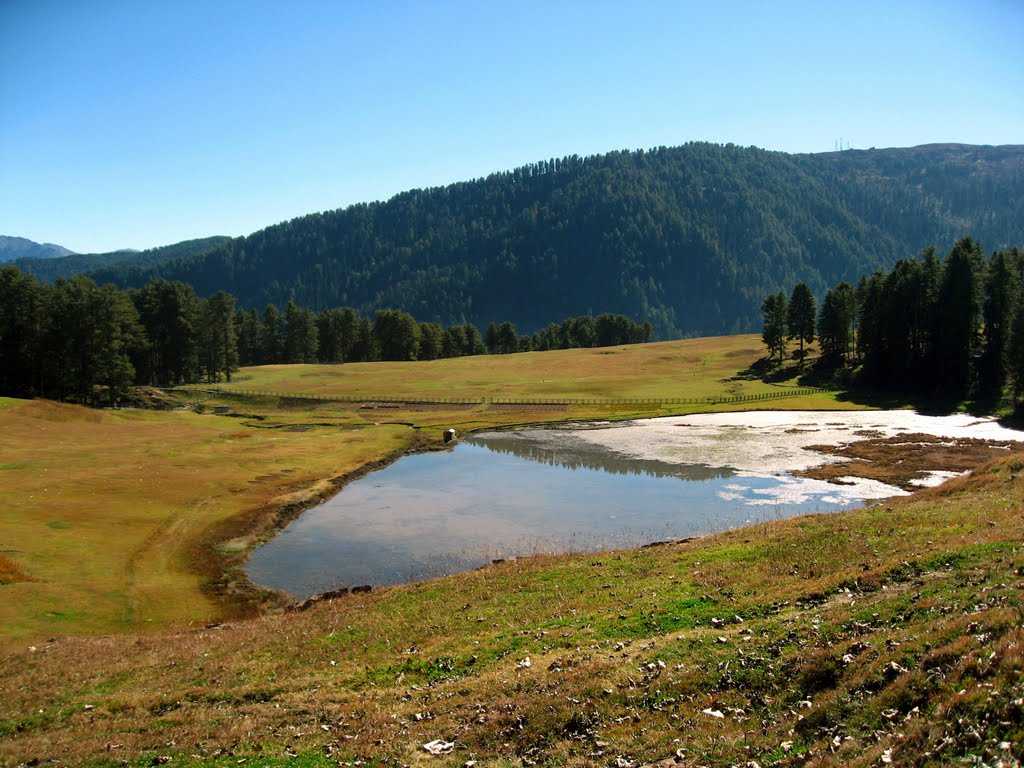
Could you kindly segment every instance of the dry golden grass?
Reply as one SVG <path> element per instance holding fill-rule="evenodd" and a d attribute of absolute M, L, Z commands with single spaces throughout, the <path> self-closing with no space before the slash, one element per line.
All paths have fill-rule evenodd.
<path fill-rule="evenodd" d="M 300 432 L 246 427 L 237 419 L 188 412 L 100 411 L 43 401 L 27 401 L 0 410 L 0 527 L 6 559 L 34 580 L 5 584 L 0 602 L 0 644 L 55 634 L 109 632 L 179 621 L 211 621 L 224 611 L 202 588 L 210 571 L 205 559 L 213 554 L 200 546 L 218 525 L 243 513 L 293 501 L 295 494 L 317 492 L 328 478 L 404 450 L 414 438 L 408 426 L 386 425 L 370 430 L 323 429 Z"/>
<path fill-rule="evenodd" d="M 419 362 L 362 363 L 335 365 L 273 365 L 242 369 L 225 389 L 251 389 L 324 395 L 460 398 L 697 398 L 770 392 L 779 389 L 758 379 L 737 376 L 764 355 L 760 339 L 754 335 L 737 335 L 605 348 L 562 350 L 501 355 L 488 355 Z"/>

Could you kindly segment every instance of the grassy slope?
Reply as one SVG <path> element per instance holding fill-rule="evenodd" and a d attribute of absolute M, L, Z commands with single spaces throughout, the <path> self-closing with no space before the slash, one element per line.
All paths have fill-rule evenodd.
<path fill-rule="evenodd" d="M 200 590 L 202 578 L 194 547 L 211 527 L 234 515 L 278 501 L 325 478 L 409 446 L 413 430 L 393 425 L 368 432 L 323 429 L 304 433 L 247 428 L 237 419 L 183 412 L 165 413 L 140 411 L 106 412 L 33 400 L 0 410 L 0 527 L 4 557 L 16 563 L 24 578 L 5 584 L 0 602 L 0 642 L 71 632 L 107 632 L 181 620 L 212 620 L 222 613 Z"/>
<path fill-rule="evenodd" d="M 741 379 L 736 376 L 764 354 L 758 336 L 739 335 L 607 348 L 563 350 L 505 355 L 492 355 L 410 363 L 264 366 L 243 369 L 228 388 L 252 389 L 330 395 L 433 397 L 632 398 L 695 398 L 726 394 L 734 395 L 773 391 L 779 389 L 756 379 Z"/>
<path fill-rule="evenodd" d="M 408 764 L 459 765 L 471 758 L 486 764 L 614 765 L 618 757 L 634 764 L 680 754 L 686 765 L 875 765 L 887 749 L 896 765 L 946 765 L 963 755 L 1021 757 L 1024 717 L 1022 604 L 1024 461 L 1011 457 L 963 480 L 884 506 L 828 516 L 813 516 L 747 528 L 693 543 L 587 556 L 546 558 L 498 566 L 450 578 L 322 604 L 305 613 L 271 616 L 209 630 L 130 637 L 60 640 L 0 659 L 0 761 L 63 756 L 69 761 L 175 756 L 174 764 L 269 765 L 297 753 L 297 764 L 337 765 L 339 759 L 374 758 Z M 454 740 L 457 750 L 446 758 L 429 758 L 419 746 L 435 737 Z"/>

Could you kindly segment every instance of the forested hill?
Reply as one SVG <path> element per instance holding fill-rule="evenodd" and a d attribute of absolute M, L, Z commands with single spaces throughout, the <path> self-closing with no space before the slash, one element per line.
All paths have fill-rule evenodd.
<path fill-rule="evenodd" d="M 367 312 L 382 307 L 402 308 L 424 321 L 485 323 L 507 318 L 527 332 L 569 315 L 611 311 L 650 321 L 661 336 L 720 333 L 756 328 L 763 295 L 803 279 L 817 293 L 840 280 L 851 280 L 932 244 L 945 248 L 961 235 L 971 234 L 989 249 L 1024 243 L 1024 146 L 931 145 L 911 148 L 796 155 L 728 145 L 693 143 L 679 147 L 550 160 L 450 186 L 404 192 L 389 200 L 305 216 L 226 243 L 206 254 L 150 266 L 125 264 L 94 273 L 94 278 L 139 286 L 155 275 L 189 282 L 203 295 L 226 288 L 248 307 L 294 300 L 312 308 L 345 305 Z"/>
<path fill-rule="evenodd" d="M 55 258 L 19 258 L 14 263 L 19 269 L 45 281 L 50 281 L 129 263 L 136 269 L 150 268 L 177 259 L 199 256 L 227 243 L 231 239 L 224 236 L 205 237 L 140 251 L 128 250 L 86 254 L 71 253 Z"/>

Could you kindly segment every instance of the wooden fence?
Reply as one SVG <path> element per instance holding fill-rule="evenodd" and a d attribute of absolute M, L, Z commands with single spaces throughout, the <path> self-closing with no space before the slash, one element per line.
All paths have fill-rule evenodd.
<path fill-rule="evenodd" d="M 378 395 L 325 395 L 218 387 L 182 387 L 178 391 L 244 399 L 258 399 L 298 400 L 331 403 L 365 403 L 407 405 L 477 405 L 548 406 L 552 405 L 571 406 L 597 405 L 620 406 L 719 405 L 766 401 L 828 392 L 828 389 L 813 387 L 784 387 L 775 391 L 741 395 L 721 395 L 696 398 L 515 398 L 490 397 L 468 398 L 420 398 Z"/>

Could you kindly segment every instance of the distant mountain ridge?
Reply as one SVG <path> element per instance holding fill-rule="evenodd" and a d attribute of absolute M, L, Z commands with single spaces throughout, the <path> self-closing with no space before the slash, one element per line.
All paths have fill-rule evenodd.
<path fill-rule="evenodd" d="M 59 278 L 66 278 L 78 274 L 88 274 L 105 268 L 109 269 L 118 265 L 129 264 L 140 269 L 152 268 L 171 260 L 200 255 L 229 242 L 232 239 L 223 235 L 183 241 L 170 245 L 140 251 L 127 249 L 104 253 L 84 254 L 70 253 L 62 257 L 45 259 L 33 258 L 22 258 L 14 262 L 16 266 L 44 281 L 51 282 Z"/>
<path fill-rule="evenodd" d="M 135 287 L 156 276 L 185 281 L 206 296 L 222 288 L 235 294 L 244 307 L 291 299 L 316 309 L 347 304 L 367 313 L 384 306 L 405 309 L 423 321 L 477 323 L 508 319 L 527 332 L 570 315 L 613 311 L 652 322 L 661 337 L 744 331 L 757 327 L 763 296 L 804 279 L 817 294 L 841 279 L 851 281 L 933 244 L 945 250 L 959 237 L 970 233 L 988 249 L 1024 244 L 1024 146 L 923 145 L 919 147 L 794 154 L 730 145 L 692 143 L 681 146 L 552 159 L 470 181 L 400 193 L 389 200 L 307 215 L 222 244 L 204 253 L 150 263 L 130 259 L 92 272 L 96 279 Z"/>
<path fill-rule="evenodd" d="M 56 244 L 48 243 L 38 243 L 23 237 L 0 235 L 0 263 L 10 262 L 25 258 L 40 259 L 48 259 L 57 258 L 73 254 L 73 251 Z"/>

